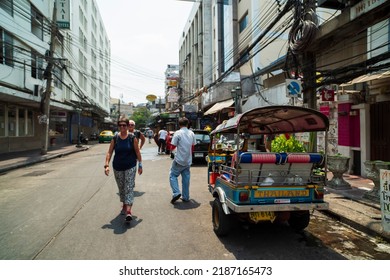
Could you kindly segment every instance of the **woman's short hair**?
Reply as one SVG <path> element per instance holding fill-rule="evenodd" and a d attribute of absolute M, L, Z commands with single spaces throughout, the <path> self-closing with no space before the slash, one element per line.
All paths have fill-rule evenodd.
<path fill-rule="evenodd" d="M 118 118 L 117 124 L 120 125 L 118 124 L 125 122 L 128 126 L 129 122 L 129 119 L 123 116 L 122 116 Z"/>

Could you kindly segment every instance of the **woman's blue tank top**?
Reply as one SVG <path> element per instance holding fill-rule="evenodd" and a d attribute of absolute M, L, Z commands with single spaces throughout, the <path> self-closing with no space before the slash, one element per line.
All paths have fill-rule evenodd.
<path fill-rule="evenodd" d="M 115 153 L 113 161 L 113 168 L 118 171 L 122 171 L 127 170 L 136 166 L 137 159 L 136 154 L 134 148 L 134 144 L 133 137 L 135 136 L 129 135 L 126 139 L 122 139 L 118 136 L 120 135 L 115 135 L 116 139 L 114 139 L 115 146 L 114 147 Z"/>

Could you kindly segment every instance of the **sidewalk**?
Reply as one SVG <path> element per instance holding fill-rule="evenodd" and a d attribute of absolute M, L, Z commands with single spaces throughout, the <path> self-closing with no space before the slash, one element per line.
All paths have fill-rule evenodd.
<path fill-rule="evenodd" d="M 42 155 L 40 149 L 34 150 L 25 151 L 0 154 L 0 174 L 19 168 L 31 165 L 40 162 L 63 156 L 77 152 L 84 151 L 90 148 L 87 144 L 80 147 L 76 147 L 76 145 L 57 145 L 49 147 L 46 155 Z"/>
<path fill-rule="evenodd" d="M 329 209 L 326 213 L 358 230 L 374 237 L 378 237 L 390 243 L 390 233 L 384 232 L 382 227 L 380 206 L 379 201 L 373 201 L 364 197 L 364 194 L 372 190 L 374 185 L 371 180 L 357 176 L 344 174 L 344 179 L 351 184 L 351 189 L 343 190 L 335 190 L 326 186 L 325 201 L 329 203 Z M 87 150 L 91 146 L 85 145 L 79 148 L 74 145 L 65 145 L 63 146 L 56 146 L 50 147 L 46 155 L 41 155 L 40 150 L 36 150 L 21 152 L 8 153 L 0 155 L 0 175 L 11 170 L 31 165 L 40 162 L 67 155 L 73 153 Z"/>

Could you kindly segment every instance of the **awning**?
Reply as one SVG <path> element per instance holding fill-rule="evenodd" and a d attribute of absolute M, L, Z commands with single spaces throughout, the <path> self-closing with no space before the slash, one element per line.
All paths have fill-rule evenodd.
<path fill-rule="evenodd" d="M 224 100 L 226 101 L 219 102 L 215 104 L 207 111 L 203 114 L 206 115 L 213 114 L 227 107 L 231 107 L 233 105 L 234 101 L 232 100 Z"/>
<path fill-rule="evenodd" d="M 366 82 L 374 80 L 386 78 L 390 78 L 390 71 L 388 71 L 383 73 L 377 74 L 371 74 L 363 75 L 352 80 L 346 83 L 341 84 L 342 87 L 353 85 L 353 84 Z"/>

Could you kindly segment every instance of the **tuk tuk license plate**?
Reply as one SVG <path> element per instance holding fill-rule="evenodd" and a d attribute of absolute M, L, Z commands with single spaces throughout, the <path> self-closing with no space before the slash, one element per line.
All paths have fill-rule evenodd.
<path fill-rule="evenodd" d="M 250 212 L 249 215 L 250 219 L 255 222 L 262 221 L 269 221 L 273 222 L 274 221 L 276 217 L 274 212 L 270 211 L 267 211 L 263 212 Z"/>
<path fill-rule="evenodd" d="M 194 157 L 199 158 L 199 157 L 203 157 L 203 153 L 194 153 Z"/>
<path fill-rule="evenodd" d="M 309 196 L 309 190 L 263 190 L 259 190 L 255 192 L 254 197 L 256 198 L 275 197 L 305 197 Z"/>

